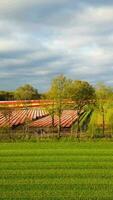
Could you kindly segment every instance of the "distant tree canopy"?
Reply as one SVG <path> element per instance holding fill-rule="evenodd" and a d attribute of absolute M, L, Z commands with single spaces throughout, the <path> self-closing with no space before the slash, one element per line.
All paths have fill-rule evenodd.
<path fill-rule="evenodd" d="M 14 91 L 0 91 L 0 101 L 15 100 L 24 100 L 41 99 L 39 98 L 46 99 L 53 99 L 58 101 L 58 99 L 67 99 L 74 100 L 78 103 L 83 102 L 88 102 L 88 100 L 91 100 L 96 98 L 99 102 L 100 101 L 103 99 L 107 101 L 107 99 L 113 99 L 113 88 L 105 85 L 106 84 L 98 84 L 95 88 L 90 84 L 86 81 L 78 80 L 74 80 L 70 79 L 63 75 L 59 75 L 53 79 L 51 83 L 50 88 L 47 92 L 40 94 L 39 94 L 38 90 L 31 85 L 30 84 L 26 84 L 19 87 Z"/>
<path fill-rule="evenodd" d="M 112 99 L 113 99 L 113 88 L 109 86 L 107 86 L 103 83 L 99 83 L 98 85 L 97 83 L 96 90 L 96 94 L 97 100 L 104 104 L 106 102 Z"/>
<path fill-rule="evenodd" d="M 77 101 L 75 102 L 80 103 L 85 102 L 86 103 L 91 100 L 95 98 L 95 91 L 94 87 L 87 82 L 85 81 L 77 80 L 76 80 L 72 81 L 72 82 L 69 89 L 70 91 L 70 97 L 71 99 Z"/>
<path fill-rule="evenodd" d="M 47 94 L 47 98 L 54 99 L 62 98 L 63 99 L 70 99 L 75 100 L 77 103 L 84 102 L 82 101 L 86 102 L 95 98 L 96 94 L 95 93 L 95 88 L 87 82 L 86 81 L 76 80 L 67 79 L 65 76 L 61 75 L 59 76 L 57 76 L 54 80 L 53 78 L 52 83 L 50 89 Z"/>
<path fill-rule="evenodd" d="M 28 84 L 26 84 L 16 89 L 14 94 L 14 98 L 17 100 L 26 100 L 39 99 L 40 97 L 40 96 L 37 89 L 35 89 L 32 85 Z"/>
<path fill-rule="evenodd" d="M 6 91 L 0 91 L 0 101 L 3 101 L 14 100 L 14 92 Z"/>
<path fill-rule="evenodd" d="M 19 87 L 14 91 L 0 91 L 0 101 L 16 100 L 30 100 L 39 99 L 41 98 L 41 94 L 39 94 L 37 89 L 35 89 L 32 85 L 28 84 L 24 84 L 26 85 L 23 85 Z"/>

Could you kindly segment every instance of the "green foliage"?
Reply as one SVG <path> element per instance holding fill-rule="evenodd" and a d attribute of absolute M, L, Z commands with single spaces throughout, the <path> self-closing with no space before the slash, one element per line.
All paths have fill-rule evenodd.
<path fill-rule="evenodd" d="M 104 100 L 109 100 L 113 98 L 113 88 L 102 83 L 98 84 L 97 83 L 96 89 L 96 93 L 97 99 L 102 100 L 104 102 L 106 101 Z"/>
<path fill-rule="evenodd" d="M 109 107 L 113 106 L 112 99 L 113 101 L 113 88 L 105 85 L 103 84 L 98 84 L 96 88 L 96 101 L 97 99 L 96 105 L 100 111 L 104 110 L 103 111 L 108 109 Z"/>
<path fill-rule="evenodd" d="M 93 137 L 105 137 L 103 136 L 111 137 L 113 131 L 112 127 L 113 107 L 112 98 L 113 100 L 113 90 L 112 88 L 107 86 L 103 84 L 99 84 L 96 88 L 96 103 L 94 108 L 94 112 L 93 113 L 90 121 L 88 130 L 89 134 Z"/>
<path fill-rule="evenodd" d="M 58 128 L 58 136 L 60 139 L 61 123 L 61 116 L 64 109 L 66 105 L 65 105 L 63 100 L 68 97 L 67 87 L 69 86 L 70 80 L 65 77 L 66 76 L 61 75 L 59 76 L 58 76 L 54 79 L 53 79 L 50 90 L 49 90 L 47 94 L 47 98 L 50 99 L 54 100 L 54 105 L 49 108 L 49 111 L 52 117 L 52 118 L 54 122 L 54 114 L 57 114 L 59 119 Z"/>
<path fill-rule="evenodd" d="M 0 101 L 14 100 L 14 92 L 6 91 L 0 91 Z"/>
<path fill-rule="evenodd" d="M 71 89 L 70 93 L 71 99 L 75 100 L 76 102 L 80 104 L 80 103 L 83 104 L 85 102 L 86 103 L 94 99 L 95 97 L 95 90 L 92 85 L 91 86 L 88 82 L 84 81 L 76 80 L 74 81 L 72 81 Z"/>
<path fill-rule="evenodd" d="M 85 132 L 87 129 L 88 124 L 92 113 L 92 109 L 90 108 L 91 109 L 84 110 L 84 111 L 80 116 L 80 120 L 79 124 L 80 128 L 80 132 Z M 72 131 L 75 132 L 77 132 L 77 121 L 73 124 L 72 129 Z"/>
<path fill-rule="evenodd" d="M 107 131 L 109 134 L 109 135 L 113 136 L 113 108 L 112 107 L 108 109 L 106 115 L 106 121 L 107 127 Z"/>
<path fill-rule="evenodd" d="M 76 80 L 78 81 L 73 81 L 71 85 L 71 93 L 70 95 L 71 99 L 75 101 L 75 103 L 74 107 L 77 111 L 77 114 L 78 116 L 76 125 L 77 129 L 77 136 L 79 139 L 80 135 L 81 127 L 80 123 L 80 119 L 81 113 L 85 108 L 88 104 L 92 104 L 95 98 L 95 90 L 88 82 L 84 81 Z"/>
<path fill-rule="evenodd" d="M 40 96 L 37 89 L 36 89 L 32 86 L 28 84 L 26 84 L 16 89 L 15 94 L 15 99 L 20 100 L 26 100 L 39 99 L 40 97 Z"/>
<path fill-rule="evenodd" d="M 57 100 L 61 99 L 65 99 L 69 97 L 68 88 L 69 87 L 71 82 L 72 82 L 71 80 L 66 78 L 65 76 L 61 75 L 59 76 L 58 76 L 52 80 L 51 86 L 50 89 L 46 95 L 47 95 L 47 98 Z"/>
<path fill-rule="evenodd" d="M 103 125 L 103 121 L 102 114 L 99 109 L 95 109 L 93 113 L 92 114 L 91 119 L 89 123 L 88 130 L 89 135 L 91 135 L 93 137 L 103 137 L 102 127 Z M 105 124 L 105 136 L 107 137 L 111 137 L 113 134 L 113 109 L 112 107 L 107 109 L 106 108 L 104 116 Z"/>
<path fill-rule="evenodd" d="M 100 112 L 98 112 L 100 111 L 95 109 L 93 113 L 92 114 L 91 119 L 88 126 L 88 132 L 91 137 L 99 137 L 97 136 L 102 137 L 102 134 L 100 130 L 102 129 L 100 127 L 102 123 L 102 117 Z"/>
<path fill-rule="evenodd" d="M 92 110 L 88 110 L 90 111 L 85 111 L 83 116 L 82 117 L 81 121 L 80 119 L 80 124 L 81 130 L 86 131 L 89 121 L 91 116 Z"/>

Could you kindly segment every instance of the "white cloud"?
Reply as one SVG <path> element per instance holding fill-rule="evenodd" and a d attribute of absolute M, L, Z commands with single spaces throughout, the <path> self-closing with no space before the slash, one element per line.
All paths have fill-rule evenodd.
<path fill-rule="evenodd" d="M 91 6 L 85 9 L 84 10 L 82 13 L 78 13 L 77 17 L 76 21 L 77 20 L 81 21 L 81 23 L 95 23 L 91 25 L 93 25 L 102 23 L 108 23 L 113 22 L 113 6 L 110 6 L 92 7 Z"/>
<path fill-rule="evenodd" d="M 112 76 L 113 72 L 113 30 L 112 26 L 113 22 L 113 6 L 95 3 L 95 5 L 90 5 L 87 0 L 82 5 L 76 1 L 72 0 L 72 4 L 67 0 L 33 0 L 28 2 L 27 0 L 11 0 L 7 1 L 0 0 L 0 67 L 2 70 L 1 76 L 6 77 L 5 75 L 9 73 L 9 69 L 11 70 L 9 76 L 16 77 L 19 75 L 23 83 L 25 77 L 32 83 L 37 76 L 38 81 L 44 82 L 45 88 L 48 84 L 50 79 L 59 74 L 62 73 L 76 79 L 80 78 L 94 82 L 98 81 L 100 79 L 104 80 L 108 83 L 112 83 L 109 79 L 113 78 Z M 13 84 L 13 78 L 9 85 L 11 88 Z M 45 79 L 47 80 L 47 84 L 45 84 Z M 43 84 L 39 85 L 41 89 Z"/>

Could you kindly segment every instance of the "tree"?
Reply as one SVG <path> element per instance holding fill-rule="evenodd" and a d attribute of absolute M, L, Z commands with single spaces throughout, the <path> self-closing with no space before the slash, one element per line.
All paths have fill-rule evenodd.
<path fill-rule="evenodd" d="M 73 80 L 70 86 L 70 95 L 71 99 L 75 101 L 75 103 L 74 107 L 77 111 L 78 118 L 77 119 L 77 138 L 81 137 L 80 136 L 80 119 L 81 113 L 84 109 L 84 107 L 93 102 L 95 98 L 95 91 L 94 87 L 87 82 L 85 81 L 75 80 L 74 82 Z"/>
<path fill-rule="evenodd" d="M 16 89 L 15 94 L 16 95 L 14 95 L 16 100 L 28 100 L 39 99 L 40 97 L 40 96 L 37 89 L 35 89 L 32 85 L 28 84 L 26 84 Z"/>
<path fill-rule="evenodd" d="M 112 103 L 113 97 L 113 88 L 105 85 L 106 84 L 100 83 L 99 83 L 96 88 L 96 92 L 97 106 L 99 111 L 102 116 L 102 132 L 104 137 L 105 135 L 105 123 L 106 125 L 105 118 L 105 113 L 106 115 L 109 108 L 110 108 Z"/>
<path fill-rule="evenodd" d="M 51 87 L 47 94 L 47 98 L 53 100 L 53 106 L 51 108 L 52 123 L 54 124 L 54 114 L 56 113 L 58 116 L 58 136 L 60 139 L 61 135 L 61 116 L 65 106 L 64 102 L 64 99 L 68 98 L 67 97 L 67 89 L 71 80 L 67 79 L 65 76 L 62 75 L 58 76 L 54 79 L 52 81 Z"/>

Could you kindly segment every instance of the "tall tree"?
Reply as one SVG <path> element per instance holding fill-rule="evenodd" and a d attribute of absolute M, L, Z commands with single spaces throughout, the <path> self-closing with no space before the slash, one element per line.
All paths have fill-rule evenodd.
<path fill-rule="evenodd" d="M 96 93 L 97 105 L 98 109 L 102 116 L 102 132 L 104 137 L 105 135 L 105 123 L 106 125 L 105 119 L 105 115 L 107 112 L 109 107 L 111 106 L 113 98 L 113 88 L 105 85 L 104 83 L 99 83 L 98 85 L 97 83 L 96 89 Z"/>
<path fill-rule="evenodd" d="M 51 110 L 52 116 L 52 121 L 54 124 L 54 114 L 56 113 L 58 116 L 59 121 L 58 124 L 58 136 L 60 139 L 61 135 L 61 116 L 65 106 L 64 103 L 64 99 L 68 98 L 67 97 L 67 89 L 71 80 L 67 79 L 65 76 L 61 75 L 59 76 L 58 76 L 54 79 L 52 81 L 51 87 L 47 94 L 47 98 L 52 99 L 54 102 L 52 109 L 53 109 L 55 110 Z"/>
<path fill-rule="evenodd" d="M 95 90 L 92 85 L 91 86 L 88 82 L 84 81 L 76 80 L 75 81 L 74 80 L 70 86 L 70 95 L 71 99 L 75 101 L 75 105 L 74 107 L 77 111 L 78 118 L 77 119 L 77 138 L 81 137 L 80 136 L 80 119 L 81 113 L 84 109 L 85 106 L 92 103 L 94 101 L 95 95 Z"/>

